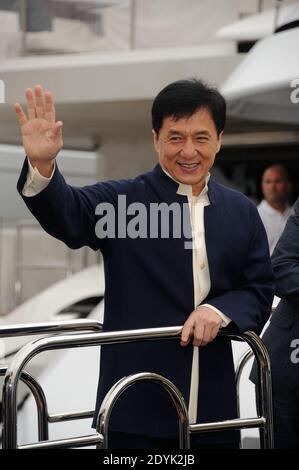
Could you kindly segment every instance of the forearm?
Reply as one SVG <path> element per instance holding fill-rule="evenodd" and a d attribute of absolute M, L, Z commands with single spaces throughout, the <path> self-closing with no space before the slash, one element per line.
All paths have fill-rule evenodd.
<path fill-rule="evenodd" d="M 29 166 L 26 158 L 18 183 L 18 190 L 27 206 L 34 216 L 48 233 L 62 241 L 72 248 L 79 248 L 85 245 L 91 246 L 92 248 L 97 249 L 97 241 L 95 235 L 95 222 L 94 209 L 88 199 L 80 188 L 73 188 L 67 184 L 56 166 L 53 176 L 45 188 L 33 197 L 29 197 L 23 194 L 25 184 L 28 178 Z"/>

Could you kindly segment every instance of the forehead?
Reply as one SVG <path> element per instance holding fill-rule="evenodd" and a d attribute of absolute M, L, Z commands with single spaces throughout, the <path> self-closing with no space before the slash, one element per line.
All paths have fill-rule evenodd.
<path fill-rule="evenodd" d="M 190 116 L 184 117 L 178 119 L 173 116 L 168 117 L 164 118 L 162 126 L 161 131 L 184 131 L 189 130 L 194 131 L 207 130 L 211 132 L 217 133 L 216 127 L 211 114 L 209 110 L 205 108 L 202 108 Z"/>
<path fill-rule="evenodd" d="M 282 180 L 286 180 L 286 178 L 283 171 L 278 169 L 273 169 L 275 168 L 267 170 L 266 171 L 264 175 L 263 180 L 272 180 L 277 179 Z"/>

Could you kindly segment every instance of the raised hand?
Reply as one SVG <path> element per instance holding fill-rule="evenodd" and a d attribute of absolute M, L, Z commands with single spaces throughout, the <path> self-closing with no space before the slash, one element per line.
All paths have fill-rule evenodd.
<path fill-rule="evenodd" d="M 63 145 L 62 134 L 62 129 L 63 123 L 60 121 L 56 122 L 55 109 L 53 98 L 50 92 L 44 93 L 41 85 L 36 85 L 34 91 L 34 95 L 32 89 L 28 88 L 26 91 L 27 111 L 27 116 L 19 103 L 15 103 L 15 110 L 21 129 L 24 149 L 32 165 L 37 167 L 44 176 L 50 176 L 53 166 L 53 162 Z"/>

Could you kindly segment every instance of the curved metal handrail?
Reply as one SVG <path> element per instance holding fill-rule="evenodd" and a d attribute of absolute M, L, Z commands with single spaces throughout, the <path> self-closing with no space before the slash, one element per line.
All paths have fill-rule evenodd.
<path fill-rule="evenodd" d="M 84 330 L 98 331 L 102 330 L 102 324 L 96 320 L 82 319 L 77 320 L 66 320 L 62 321 L 42 322 L 24 324 L 2 325 L 0 327 L 0 338 L 6 337 L 27 336 L 41 334 L 49 334 L 65 332 L 76 331 L 86 331 Z"/>
<path fill-rule="evenodd" d="M 162 328 L 146 330 L 132 330 L 116 332 L 94 333 L 90 334 L 86 333 L 70 335 L 60 335 L 42 338 L 33 341 L 24 346 L 15 356 L 7 370 L 4 381 L 3 390 L 3 448 L 17 448 L 17 417 L 16 408 L 17 386 L 20 375 L 27 363 L 35 356 L 43 351 L 86 346 L 98 346 L 102 344 L 124 343 L 134 341 L 140 341 L 141 339 L 162 339 L 179 337 L 182 327 L 173 327 L 169 328 Z M 155 333 L 155 337 L 153 338 L 153 333 Z"/>
<path fill-rule="evenodd" d="M 227 332 L 219 331 L 220 335 L 224 335 L 233 339 L 241 339 L 245 340 L 252 350 L 257 362 L 258 378 L 257 391 L 260 398 L 257 404 L 259 417 L 266 417 L 265 425 L 260 427 L 259 428 L 261 443 L 261 448 L 274 448 L 273 421 L 272 387 L 271 370 L 269 354 L 265 345 L 260 337 L 252 331 L 248 331 L 241 334 L 235 333 L 231 334 Z"/>
<path fill-rule="evenodd" d="M 117 401 L 126 390 L 140 382 L 150 381 L 161 386 L 170 396 L 176 408 L 179 421 L 179 427 L 180 449 L 186 449 L 190 448 L 189 422 L 188 413 L 183 396 L 176 386 L 169 380 L 158 374 L 146 372 L 131 375 L 120 380 L 109 390 L 104 399 L 100 408 L 96 428 L 98 433 L 103 436 L 102 448 L 108 449 L 108 435 L 110 416 Z"/>
<path fill-rule="evenodd" d="M 242 354 L 237 363 L 235 374 L 236 389 L 237 395 L 237 401 L 238 415 L 240 418 L 240 382 L 242 373 L 247 362 L 252 358 L 254 354 L 251 349 L 249 349 Z"/>
<path fill-rule="evenodd" d="M 89 334 L 55 336 L 36 340 L 23 347 L 15 357 L 6 373 L 3 390 L 3 448 L 17 448 L 16 394 L 18 381 L 21 373 L 26 364 L 35 356 L 43 351 L 65 348 L 72 348 L 86 346 L 98 346 L 104 344 L 113 344 L 144 340 L 179 339 L 183 326 L 172 327 L 97 333 Z M 273 448 L 273 427 L 271 378 L 269 357 L 266 348 L 258 336 L 251 332 L 242 333 L 244 334 L 221 331 L 219 336 L 225 336 L 232 339 L 240 339 L 247 342 L 252 348 L 257 359 L 259 374 L 259 388 L 262 405 L 262 417 L 245 420 L 232 420 L 225 422 L 227 428 L 241 429 L 245 427 L 259 427 L 262 447 L 267 448 Z M 203 432 L 204 427 L 213 430 L 223 429 L 224 423 L 195 424 L 190 426 L 190 432 Z"/>
<path fill-rule="evenodd" d="M 44 441 L 49 439 L 48 416 L 48 411 L 46 398 L 43 390 L 40 384 L 36 380 L 35 378 L 31 376 L 28 372 L 22 371 L 20 376 L 20 380 L 27 385 L 33 396 L 37 407 L 38 421 L 38 437 L 39 441 Z M 0 376 L 4 376 L 6 374 L 8 366 L 0 366 Z"/>
<path fill-rule="evenodd" d="M 54 334 L 70 332 L 74 332 L 93 331 L 97 332 L 102 330 L 102 323 L 96 320 L 84 319 L 77 320 L 67 320 L 47 322 L 40 322 L 20 324 L 0 325 L 0 338 L 4 338 L 22 336 L 28 336 L 40 334 Z M 47 440 L 49 435 L 48 422 L 50 422 L 46 398 L 44 393 L 39 383 L 29 374 L 23 371 L 20 378 L 29 388 L 33 395 L 37 406 L 38 422 L 38 432 L 39 440 L 43 441 Z M 5 376 L 8 366 L 2 366 L 0 369 L 0 375 Z"/>

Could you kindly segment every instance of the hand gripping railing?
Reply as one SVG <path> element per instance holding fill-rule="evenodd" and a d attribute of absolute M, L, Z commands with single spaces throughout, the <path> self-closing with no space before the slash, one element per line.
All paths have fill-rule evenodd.
<path fill-rule="evenodd" d="M 151 329 L 110 332 L 50 337 L 36 340 L 23 347 L 15 357 L 6 373 L 3 390 L 3 448 L 17 448 L 17 427 L 16 396 L 18 380 L 26 364 L 35 356 L 43 351 L 65 348 L 70 348 L 141 341 L 146 340 L 179 339 L 183 327 L 168 327 Z M 232 339 L 240 339 L 247 342 L 251 347 L 257 360 L 259 375 L 258 385 L 262 414 L 256 418 L 242 419 L 235 419 L 213 423 L 195 424 L 189 426 L 189 433 L 195 433 L 228 429 L 240 429 L 258 427 L 260 431 L 261 443 L 261 448 L 273 448 L 273 440 L 272 393 L 270 367 L 268 353 L 263 343 L 258 336 L 251 332 L 240 334 L 221 331 L 219 335 L 228 337 Z M 95 444 L 99 447 L 107 445 L 107 432 L 111 410 L 111 406 L 114 406 L 116 400 L 132 382 L 142 380 L 149 380 L 150 376 L 156 380 L 161 378 L 146 372 L 146 375 L 139 374 L 122 379 L 108 392 L 100 410 L 97 427 L 97 433 L 93 435 L 56 441 L 50 441 L 18 447 L 23 448 L 77 447 Z M 167 383 L 167 379 L 164 379 L 165 388 L 171 396 L 177 406 L 180 402 L 180 394 L 172 383 Z M 183 418 L 180 422 L 181 428 L 181 447 L 188 448 L 190 443 L 185 439 L 185 433 L 182 428 L 189 421 Z"/>

